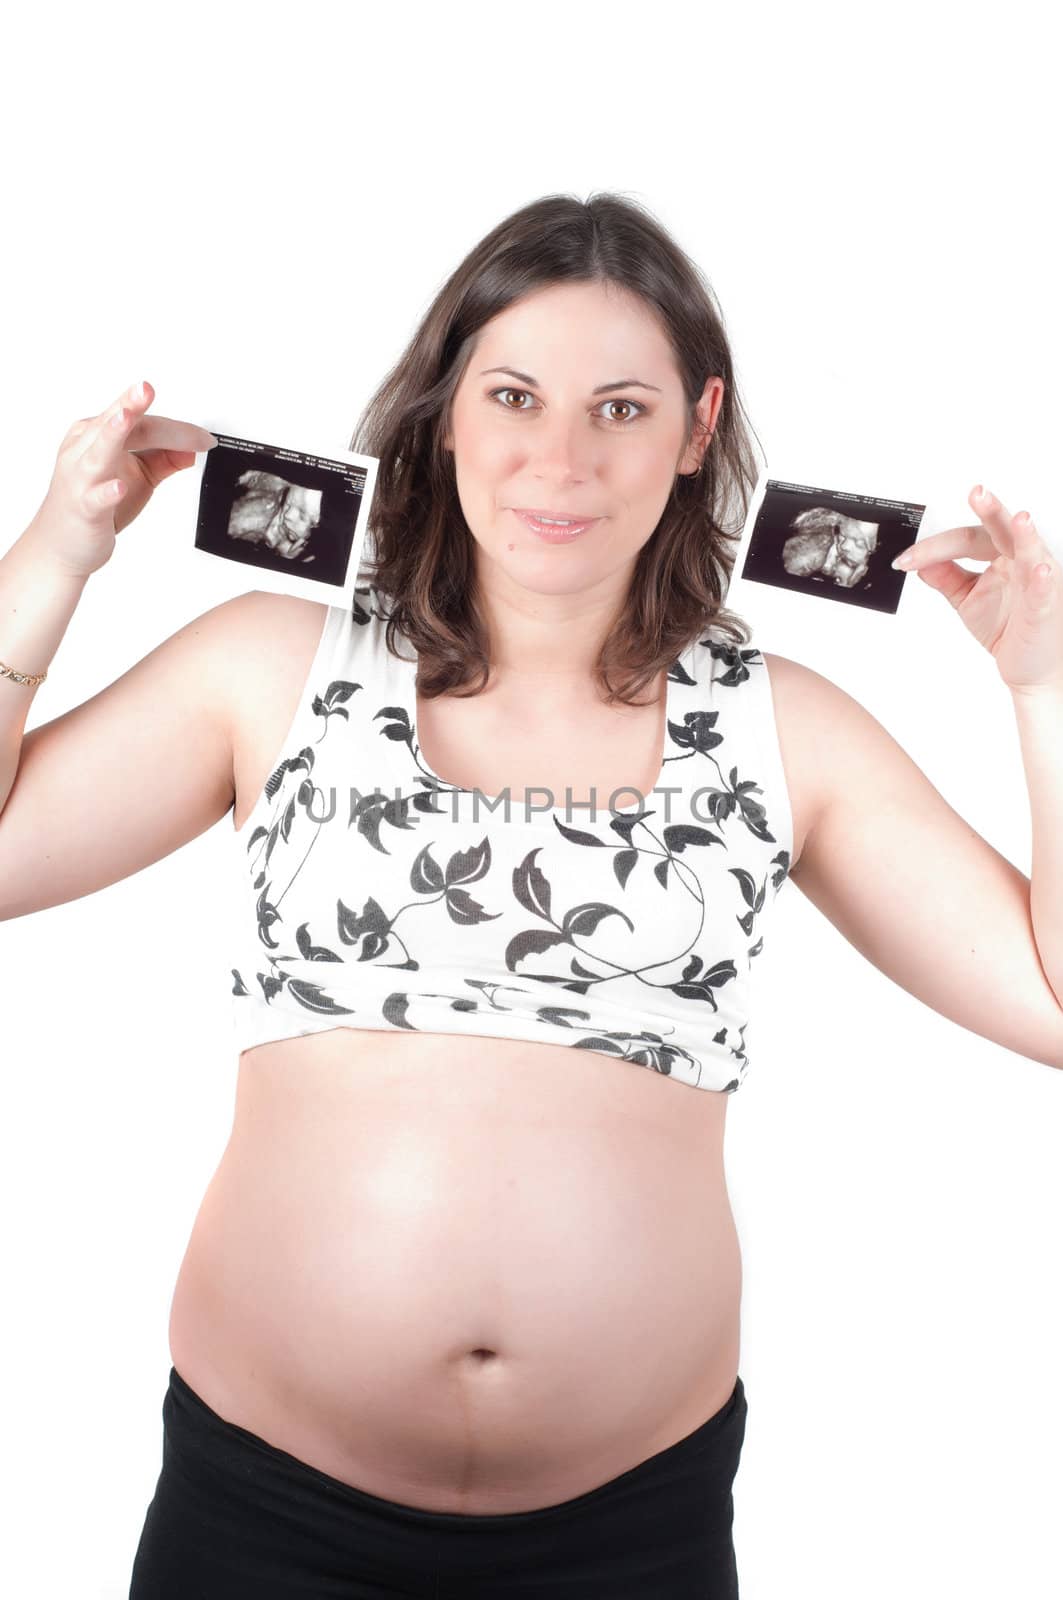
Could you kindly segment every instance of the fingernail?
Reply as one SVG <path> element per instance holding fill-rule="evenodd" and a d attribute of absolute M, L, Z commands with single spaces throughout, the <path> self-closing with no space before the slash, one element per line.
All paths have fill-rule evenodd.
<path fill-rule="evenodd" d="M 891 565 L 894 569 L 899 568 L 907 568 L 911 566 L 913 557 L 910 552 L 903 552 L 892 561 Z"/>

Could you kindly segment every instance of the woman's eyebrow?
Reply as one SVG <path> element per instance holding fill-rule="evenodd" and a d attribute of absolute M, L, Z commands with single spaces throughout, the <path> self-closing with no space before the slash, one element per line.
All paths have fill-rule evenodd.
<path fill-rule="evenodd" d="M 633 378 L 629 378 L 597 386 L 591 392 L 596 395 L 620 388 L 639 387 L 661 393 L 658 387 Z M 499 366 L 483 370 L 480 375 L 486 375 L 493 372 L 505 373 L 514 377 L 520 381 L 535 387 L 540 386 L 538 381 L 526 373 L 513 369 Z"/>

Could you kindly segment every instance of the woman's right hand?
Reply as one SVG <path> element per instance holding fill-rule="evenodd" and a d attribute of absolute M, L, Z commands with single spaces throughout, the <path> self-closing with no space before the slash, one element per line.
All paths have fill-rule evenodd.
<path fill-rule="evenodd" d="M 126 391 L 100 415 L 73 423 L 59 448 L 49 489 L 31 525 L 33 539 L 64 571 L 86 578 L 105 564 L 113 553 L 117 533 L 136 518 L 162 480 L 195 463 L 195 455 L 218 443 L 212 434 L 196 425 L 146 413 L 155 396 L 151 385 L 146 382 Z"/>

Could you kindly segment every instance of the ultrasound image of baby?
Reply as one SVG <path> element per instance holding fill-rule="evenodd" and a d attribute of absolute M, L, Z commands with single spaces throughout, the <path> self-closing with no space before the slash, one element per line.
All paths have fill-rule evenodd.
<path fill-rule="evenodd" d="M 840 587 L 851 588 L 861 581 L 868 571 L 869 559 L 878 542 L 878 523 L 859 520 L 823 507 L 813 507 L 798 514 L 792 524 L 798 531 L 786 539 L 782 552 L 782 561 L 785 571 L 794 576 L 822 576 Z"/>
<path fill-rule="evenodd" d="M 245 470 L 235 481 L 243 492 L 232 506 L 226 531 L 235 540 L 267 545 L 276 555 L 305 564 L 315 560 L 313 552 L 306 553 L 312 534 L 320 519 L 322 491 L 292 484 L 276 474 L 258 470 Z"/>

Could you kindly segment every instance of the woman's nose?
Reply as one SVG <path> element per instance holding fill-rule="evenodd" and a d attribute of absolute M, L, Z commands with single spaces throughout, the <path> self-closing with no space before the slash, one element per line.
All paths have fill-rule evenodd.
<path fill-rule="evenodd" d="M 555 471 L 560 469 L 579 477 L 590 476 L 602 441 L 592 431 L 593 427 L 584 414 L 570 417 L 558 415 L 546 419 L 537 431 L 531 448 L 534 460 L 541 470 Z"/>

